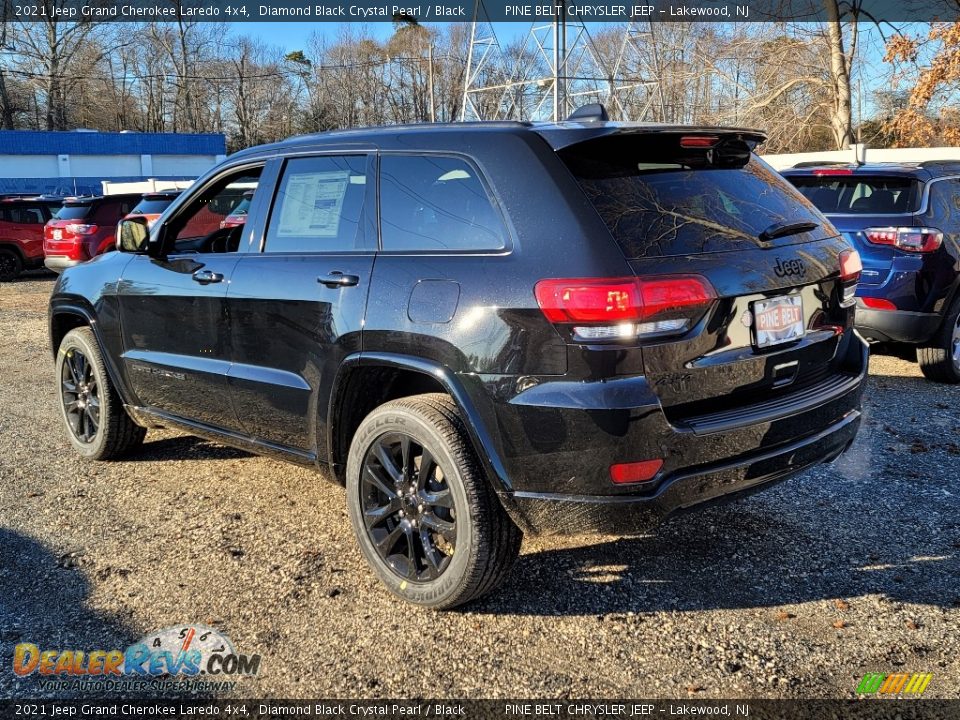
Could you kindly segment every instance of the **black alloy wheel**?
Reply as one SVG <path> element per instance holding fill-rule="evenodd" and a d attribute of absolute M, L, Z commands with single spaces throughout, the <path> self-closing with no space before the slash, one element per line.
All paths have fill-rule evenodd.
<path fill-rule="evenodd" d="M 110 460 L 122 457 L 142 444 L 147 430 L 137 424 L 127 412 L 118 392 L 111 382 L 97 341 L 90 327 L 82 326 L 70 330 L 61 341 L 57 353 L 54 381 L 57 385 L 61 413 L 71 445 L 82 457 L 92 460 Z"/>
<path fill-rule="evenodd" d="M 424 582 L 437 579 L 448 567 L 456 549 L 457 529 L 457 508 L 444 472 L 429 450 L 408 435 L 396 432 L 382 435 L 369 447 L 363 462 L 360 486 L 362 515 L 368 537 L 382 560 L 399 577 L 410 582 Z"/>
<path fill-rule="evenodd" d="M 77 440 L 84 443 L 91 443 L 95 438 L 101 422 L 101 405 L 97 381 L 93 371 L 93 367 L 88 358 L 78 349 L 71 349 L 66 352 L 66 356 L 61 369 L 61 397 L 69 429 Z"/>

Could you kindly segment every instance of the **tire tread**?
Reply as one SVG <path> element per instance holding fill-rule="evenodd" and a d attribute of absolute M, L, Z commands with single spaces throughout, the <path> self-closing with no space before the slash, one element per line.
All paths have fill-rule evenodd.
<path fill-rule="evenodd" d="M 518 558 L 523 535 L 507 514 L 482 471 L 458 407 L 450 396 L 440 393 L 430 393 L 401 398 L 386 403 L 372 412 L 379 413 L 401 409 L 418 415 L 433 426 L 449 449 L 463 478 L 469 507 L 465 510 L 472 516 L 478 539 L 470 549 L 472 554 L 463 582 L 456 593 L 431 606 L 435 609 L 446 609 L 462 605 L 490 592 L 504 582 Z"/>

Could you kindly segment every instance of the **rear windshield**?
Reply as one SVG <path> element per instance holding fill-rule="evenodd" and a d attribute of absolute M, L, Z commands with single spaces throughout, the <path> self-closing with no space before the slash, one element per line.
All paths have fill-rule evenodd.
<path fill-rule="evenodd" d="M 694 151 L 680 148 L 677 136 L 652 135 L 643 137 L 623 136 L 578 144 L 559 153 L 627 257 L 635 258 L 715 252 L 761 247 L 760 234 L 780 226 L 808 223 L 816 237 L 826 237 L 823 220 L 775 170 L 744 151 L 725 158 L 714 150 L 700 150 L 704 157 L 698 159 Z M 776 240 L 777 244 L 812 239 L 809 230 Z"/>
<path fill-rule="evenodd" d="M 59 220 L 70 220 L 81 219 L 87 217 L 91 210 L 92 205 L 86 204 L 79 205 L 64 205 L 56 211 L 55 218 Z"/>
<path fill-rule="evenodd" d="M 798 176 L 787 178 L 823 213 L 866 214 L 910 213 L 919 210 L 920 192 L 920 183 L 912 178 L 900 177 L 878 177 L 830 175 Z"/>
<path fill-rule="evenodd" d="M 144 198 L 135 206 L 131 212 L 137 214 L 161 214 L 172 202 L 173 198 Z"/>

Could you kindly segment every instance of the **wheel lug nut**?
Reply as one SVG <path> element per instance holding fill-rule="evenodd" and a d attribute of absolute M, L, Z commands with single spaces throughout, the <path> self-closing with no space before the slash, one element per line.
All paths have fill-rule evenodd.
<path fill-rule="evenodd" d="M 418 512 L 423 512 L 424 508 L 425 507 L 421 504 L 419 505 L 418 506 Z"/>
<path fill-rule="evenodd" d="M 405 517 L 405 511 L 401 510 L 399 513 L 399 514 L 401 517 Z"/>

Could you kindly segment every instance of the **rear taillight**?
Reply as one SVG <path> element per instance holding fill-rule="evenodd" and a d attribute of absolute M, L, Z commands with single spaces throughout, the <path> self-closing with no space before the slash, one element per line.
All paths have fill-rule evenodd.
<path fill-rule="evenodd" d="M 828 168 L 824 169 L 818 169 L 813 171 L 813 176 L 844 176 L 853 175 L 853 170 L 848 168 Z"/>
<path fill-rule="evenodd" d="M 923 253 L 936 251 L 942 245 L 943 233 L 935 228 L 889 227 L 867 228 L 862 232 L 867 241 L 876 245 L 888 245 L 904 251 Z"/>
<path fill-rule="evenodd" d="M 88 235 L 96 233 L 98 229 L 98 226 L 94 224 L 72 224 L 66 224 L 64 228 L 66 232 L 79 235 Z"/>
<path fill-rule="evenodd" d="M 538 282 L 535 288 L 537 302 L 547 319 L 556 324 L 568 326 L 574 340 L 595 341 L 675 335 L 685 332 L 696 324 L 717 296 L 706 278 L 691 275 L 655 278 L 612 278 L 549 279 Z"/>
<path fill-rule="evenodd" d="M 839 254 L 840 278 L 842 285 L 842 289 L 841 306 L 848 307 L 855 303 L 854 298 L 858 281 L 862 271 L 862 263 L 859 253 L 855 250 L 844 250 Z"/>
<path fill-rule="evenodd" d="M 840 268 L 840 276 L 842 281 L 858 281 L 862 270 L 862 263 L 859 253 L 855 250 L 846 250 L 841 252 L 839 256 Z"/>

